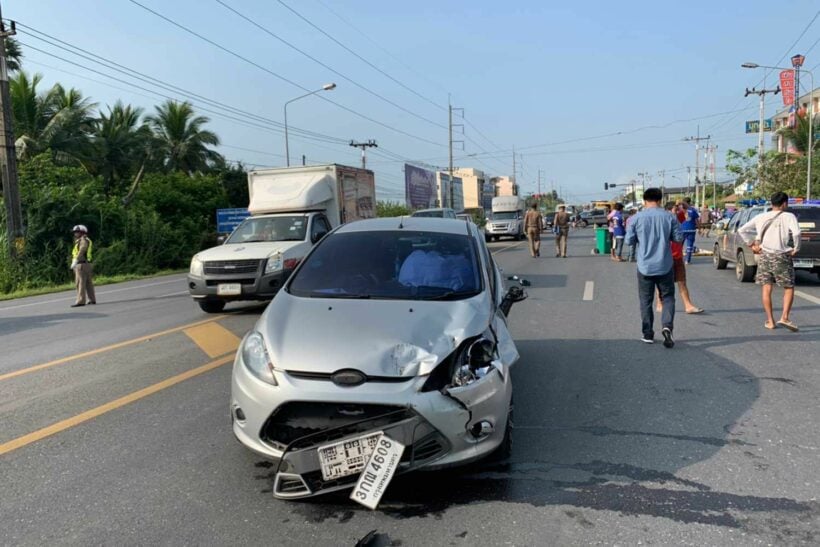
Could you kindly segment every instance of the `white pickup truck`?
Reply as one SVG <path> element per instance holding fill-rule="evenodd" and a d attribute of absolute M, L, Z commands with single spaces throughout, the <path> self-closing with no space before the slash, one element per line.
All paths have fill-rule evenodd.
<path fill-rule="evenodd" d="M 251 215 L 235 229 L 222 245 L 199 252 L 192 258 L 188 280 L 189 292 L 204 312 L 219 313 L 230 300 L 270 300 L 314 244 L 330 231 L 343 223 L 375 216 L 375 183 L 373 171 L 332 164 L 328 165 L 257 170 L 248 172 L 250 201 L 248 209 Z"/>
<path fill-rule="evenodd" d="M 517 196 L 499 196 L 492 199 L 492 217 L 487 223 L 485 227 L 485 238 L 487 241 L 499 239 L 501 237 L 511 237 L 515 239 L 524 239 L 526 235 L 524 228 L 524 214 L 526 206 L 525 200 Z"/>

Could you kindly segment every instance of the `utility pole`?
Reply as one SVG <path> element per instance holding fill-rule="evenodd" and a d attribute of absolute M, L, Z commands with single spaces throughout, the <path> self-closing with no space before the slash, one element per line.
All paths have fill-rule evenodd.
<path fill-rule="evenodd" d="M 353 140 L 348 144 L 352 147 L 361 148 L 361 153 L 362 169 L 366 169 L 366 148 L 373 147 L 379 147 L 374 139 L 367 140 L 369 141 L 359 143 Z"/>
<path fill-rule="evenodd" d="M 661 187 L 662 195 L 665 196 L 665 170 L 662 170 L 658 172 L 658 174 L 661 178 Z M 664 201 L 665 203 L 665 198 Z"/>
<path fill-rule="evenodd" d="M 515 148 L 513 144 L 513 164 L 512 183 L 514 195 L 517 195 L 516 186 L 516 157 Z"/>
<path fill-rule="evenodd" d="M 10 30 L 7 30 L 2 22 L 2 14 L 0 10 L 0 126 L 3 132 L 3 141 L 0 147 L 0 177 L 2 177 L 2 185 L 6 214 L 6 228 L 9 251 L 9 255 L 13 260 L 17 257 L 18 251 L 22 252 L 23 242 L 23 233 L 22 216 L 18 184 L 15 139 L 13 130 L 10 95 L 5 43 L 5 39 L 16 34 L 16 24 L 12 20 Z"/>
<path fill-rule="evenodd" d="M 455 194 L 454 191 L 453 174 L 454 170 L 453 163 L 453 146 L 454 142 L 461 142 L 463 146 L 463 141 L 453 141 L 453 130 L 454 126 L 453 121 L 453 110 L 460 110 L 463 117 L 463 108 L 455 108 L 451 105 L 449 94 L 448 95 L 448 108 L 449 148 L 449 168 L 448 172 L 449 178 L 449 204 L 451 208 L 455 208 L 454 203 Z M 463 131 L 463 124 L 456 124 L 456 126 L 461 126 Z"/>
<path fill-rule="evenodd" d="M 764 152 L 764 139 L 765 107 L 765 95 L 768 93 L 778 94 L 781 90 L 779 84 L 776 89 L 770 90 L 765 89 L 757 90 L 753 87 L 752 89 L 746 88 L 744 97 L 747 97 L 752 94 L 755 94 L 759 96 L 759 119 L 758 142 L 758 185 L 760 182 L 760 173 L 762 168 L 762 164 Z"/>
<path fill-rule="evenodd" d="M 698 206 L 698 188 L 700 179 L 699 176 L 699 169 L 700 141 L 707 141 L 711 138 L 710 134 L 705 137 L 701 137 L 699 131 L 699 124 L 697 127 L 697 136 L 693 137 L 686 137 L 682 140 L 687 141 L 691 141 L 696 143 L 696 155 L 695 178 L 695 205 Z"/>

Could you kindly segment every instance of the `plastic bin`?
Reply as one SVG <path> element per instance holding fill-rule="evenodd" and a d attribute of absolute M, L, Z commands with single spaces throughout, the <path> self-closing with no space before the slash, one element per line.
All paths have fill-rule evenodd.
<path fill-rule="evenodd" d="M 596 243 L 596 250 L 598 254 L 608 254 L 611 252 L 612 244 L 609 234 L 608 227 L 595 227 Z"/>

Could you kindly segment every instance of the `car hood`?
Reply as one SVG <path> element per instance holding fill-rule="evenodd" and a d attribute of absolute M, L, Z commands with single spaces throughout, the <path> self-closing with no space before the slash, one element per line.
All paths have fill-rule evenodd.
<path fill-rule="evenodd" d="M 256 327 L 265 337 L 275 369 L 321 373 L 331 373 L 340 369 L 353 368 L 370 376 L 405 377 L 427 374 L 466 339 L 483 333 L 490 324 L 490 304 L 485 292 L 468 300 L 443 302 L 298 298 L 282 290 L 261 317 Z"/>
<path fill-rule="evenodd" d="M 197 258 L 203 261 L 230 260 L 259 259 L 263 259 L 277 252 L 282 252 L 284 255 L 288 251 L 304 243 L 304 241 L 282 241 L 280 242 L 263 242 L 236 244 L 225 244 L 202 251 L 197 254 Z"/>

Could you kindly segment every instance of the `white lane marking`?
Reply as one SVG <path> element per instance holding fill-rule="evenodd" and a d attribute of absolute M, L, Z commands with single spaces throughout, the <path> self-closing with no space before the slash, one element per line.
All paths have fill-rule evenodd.
<path fill-rule="evenodd" d="M 492 252 L 492 255 L 495 255 L 499 253 L 508 249 L 516 247 L 522 244 L 524 242 L 518 242 L 511 245 L 502 248 Z"/>
<path fill-rule="evenodd" d="M 585 287 L 582 300 L 589 301 L 593 300 L 594 286 L 594 281 L 588 281 L 585 283 Z"/>
<path fill-rule="evenodd" d="M 795 290 L 795 296 L 802 298 L 811 302 L 815 304 L 820 305 L 820 298 L 811 295 L 801 291 Z"/>
<path fill-rule="evenodd" d="M 189 294 L 189 290 L 183 290 L 185 291 L 180 291 L 152 297 L 156 299 L 185 294 Z"/>
<path fill-rule="evenodd" d="M 130 287 L 111 290 L 107 291 L 97 292 L 98 295 L 105 295 L 120 292 L 167 284 L 174 283 L 179 283 L 184 281 L 184 279 L 175 279 L 173 280 L 169 280 Z M 31 303 L 5 307 L 0 308 L 0 312 L 8 310 L 17 309 L 52 303 L 70 301 L 75 299 L 72 296 L 67 298 L 63 298 L 47 300 Z"/>

